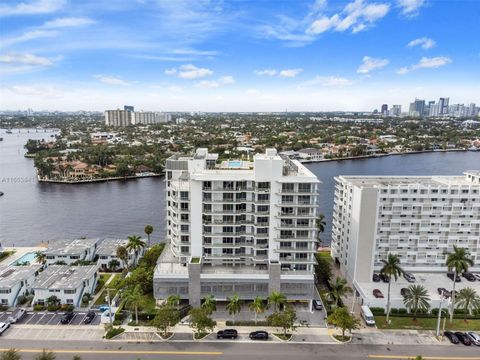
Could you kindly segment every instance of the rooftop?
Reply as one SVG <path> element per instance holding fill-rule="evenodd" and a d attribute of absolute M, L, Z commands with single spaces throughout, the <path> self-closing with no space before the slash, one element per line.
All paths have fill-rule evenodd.
<path fill-rule="evenodd" d="M 15 285 L 20 281 L 24 280 L 28 278 L 37 272 L 41 267 L 41 265 L 33 265 L 31 266 L 13 266 L 5 267 L 0 269 L 0 288 L 6 288 L 4 289 L 10 288 Z"/>
<path fill-rule="evenodd" d="M 75 255 L 82 254 L 88 249 L 96 245 L 101 240 L 97 238 L 91 239 L 76 239 L 72 240 L 68 239 L 62 240 L 56 240 L 49 243 L 46 251 L 45 252 L 46 255 Z"/>
<path fill-rule="evenodd" d="M 97 270 L 97 265 L 81 266 L 57 265 L 50 265 L 42 272 L 37 277 L 33 286 L 34 289 L 74 289 L 79 287 L 83 281 L 92 277 Z"/>
<path fill-rule="evenodd" d="M 117 248 L 120 246 L 125 246 L 129 243 L 127 239 L 118 239 L 108 238 L 106 239 L 105 239 L 98 245 L 96 253 L 98 255 L 116 255 Z"/>

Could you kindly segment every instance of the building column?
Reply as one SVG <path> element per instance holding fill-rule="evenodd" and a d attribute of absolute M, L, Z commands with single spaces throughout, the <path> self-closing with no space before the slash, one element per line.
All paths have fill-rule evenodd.
<path fill-rule="evenodd" d="M 201 305 L 201 282 L 200 277 L 202 264 L 201 266 L 201 258 L 192 258 L 188 264 L 188 276 L 189 274 L 188 283 L 188 292 L 189 304 L 193 307 L 197 307 Z M 191 261 L 194 259 L 198 259 L 198 262 Z"/>
<path fill-rule="evenodd" d="M 281 267 L 279 262 L 275 262 L 271 261 L 269 264 L 269 279 L 268 292 L 270 295 L 273 291 L 280 292 L 281 287 L 280 285 Z"/>

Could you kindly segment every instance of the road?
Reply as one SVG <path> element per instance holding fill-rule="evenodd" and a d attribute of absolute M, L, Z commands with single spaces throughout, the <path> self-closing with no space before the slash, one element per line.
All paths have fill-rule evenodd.
<path fill-rule="evenodd" d="M 390 346 L 380 345 L 360 345 L 356 344 L 338 345 L 323 345 L 301 344 L 234 343 L 230 342 L 220 343 L 203 343 L 190 341 L 177 343 L 132 343 L 97 341 L 50 341 L 46 342 L 38 341 L 13 340 L 9 339 L 8 342 L 0 338 L 0 352 L 11 347 L 20 349 L 23 359 L 34 359 L 40 350 L 45 347 L 55 352 L 57 360 L 71 359 L 75 355 L 79 355 L 84 360 L 123 360 L 140 359 L 144 360 L 155 359 L 187 359 L 210 360 L 214 359 L 241 360 L 247 359 L 278 360 L 347 359 L 413 359 L 418 355 L 422 355 L 424 359 L 437 360 L 480 360 L 480 347 L 452 346 L 448 345 L 428 346 L 424 345 L 410 346 L 394 345 Z"/>

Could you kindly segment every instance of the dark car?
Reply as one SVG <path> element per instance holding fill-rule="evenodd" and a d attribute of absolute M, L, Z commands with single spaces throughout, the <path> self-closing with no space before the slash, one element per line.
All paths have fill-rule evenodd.
<path fill-rule="evenodd" d="M 405 272 L 404 275 L 403 275 L 406 280 L 410 283 L 414 283 L 416 280 L 415 276 L 411 273 Z"/>
<path fill-rule="evenodd" d="M 382 292 L 378 289 L 374 289 L 373 292 L 374 297 L 377 298 L 384 298 L 384 296 Z"/>
<path fill-rule="evenodd" d="M 448 298 L 452 295 L 451 294 L 447 289 L 443 288 L 437 288 L 437 291 L 439 295 L 441 295 L 443 294 L 443 297 L 444 295 L 447 299 Z"/>
<path fill-rule="evenodd" d="M 476 281 L 476 278 L 474 274 L 469 272 L 464 272 L 462 275 L 464 278 L 471 282 Z"/>
<path fill-rule="evenodd" d="M 313 308 L 317 310 L 323 310 L 323 305 L 321 301 L 319 300 L 313 300 Z"/>
<path fill-rule="evenodd" d="M 470 346 L 472 343 L 469 336 L 465 333 L 461 332 L 455 332 L 454 334 L 456 335 L 459 340 L 459 341 L 465 345 Z"/>
<path fill-rule="evenodd" d="M 268 332 L 264 331 L 254 331 L 249 334 L 249 338 L 252 340 L 268 340 L 269 335 Z"/>
<path fill-rule="evenodd" d="M 401 295 L 404 296 L 408 293 L 408 288 L 401 288 Z"/>
<path fill-rule="evenodd" d="M 96 314 L 94 311 L 89 311 L 86 315 L 83 321 L 86 324 L 90 324 L 93 320 L 95 318 Z"/>
<path fill-rule="evenodd" d="M 374 273 L 372 278 L 373 282 L 380 282 L 381 280 L 380 276 L 378 274 Z"/>
<path fill-rule="evenodd" d="M 381 280 L 385 283 L 389 283 L 390 282 L 390 278 L 386 275 L 384 274 L 380 274 L 380 276 Z"/>
<path fill-rule="evenodd" d="M 72 311 L 68 311 L 70 312 L 67 312 L 62 316 L 60 321 L 62 325 L 63 324 L 67 324 L 70 323 L 70 322 L 73 318 L 74 317 L 74 313 Z"/>
<path fill-rule="evenodd" d="M 454 277 L 454 273 L 452 272 L 448 272 L 447 274 L 447 278 L 448 276 L 453 282 Z M 455 278 L 455 282 L 461 282 L 461 280 L 460 276 L 457 275 Z"/>
<path fill-rule="evenodd" d="M 237 330 L 233 329 L 224 329 L 226 330 L 221 330 L 217 332 L 217 339 L 225 339 L 223 338 L 235 339 L 238 337 L 238 333 Z"/>
<path fill-rule="evenodd" d="M 453 344 L 457 344 L 459 343 L 459 339 L 458 338 L 453 332 L 449 331 L 445 331 L 444 334 L 450 341 Z"/>

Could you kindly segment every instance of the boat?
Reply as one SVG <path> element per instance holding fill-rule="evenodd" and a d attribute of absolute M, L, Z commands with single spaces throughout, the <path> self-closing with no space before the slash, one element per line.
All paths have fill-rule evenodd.
<path fill-rule="evenodd" d="M 468 151 L 480 151 L 480 148 L 478 148 L 475 146 L 471 146 L 472 147 L 468 148 Z"/>
<path fill-rule="evenodd" d="M 11 129 L 7 129 L 6 132 L 8 134 L 12 134 L 12 130 Z"/>

